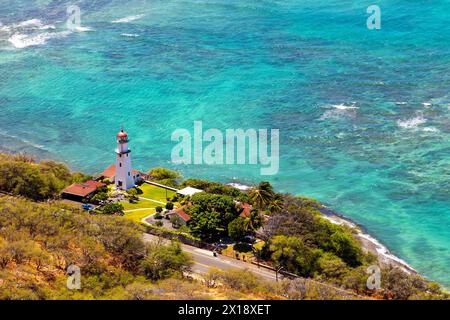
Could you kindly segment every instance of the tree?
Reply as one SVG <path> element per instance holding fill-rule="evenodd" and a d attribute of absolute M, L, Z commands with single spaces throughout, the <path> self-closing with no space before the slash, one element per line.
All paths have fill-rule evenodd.
<path fill-rule="evenodd" d="M 170 220 L 172 224 L 173 227 L 176 228 L 180 228 L 183 224 L 184 222 L 178 215 L 174 214 L 170 216 Z"/>
<path fill-rule="evenodd" d="M 131 203 L 135 202 L 139 200 L 138 194 L 138 190 L 137 192 L 136 188 L 129 188 L 131 189 L 127 190 L 127 193 L 130 204 Z"/>
<path fill-rule="evenodd" d="M 245 217 L 244 224 L 245 230 L 248 231 L 252 232 L 255 231 L 262 226 L 263 218 L 257 209 L 254 209 L 250 211 L 250 215 L 246 218 Z"/>
<path fill-rule="evenodd" d="M 164 209 L 160 206 L 156 206 L 155 210 L 156 210 L 157 213 L 161 213 L 163 210 Z"/>
<path fill-rule="evenodd" d="M 99 202 L 106 201 L 109 197 L 107 193 L 105 192 L 97 192 L 92 198 L 93 201 L 98 203 Z"/>
<path fill-rule="evenodd" d="M 146 277 L 152 280 L 158 280 L 167 278 L 172 276 L 176 273 L 181 274 L 184 272 L 189 271 L 192 264 L 190 257 L 185 253 L 182 250 L 178 242 L 173 242 L 169 245 L 163 246 L 159 244 L 150 244 L 147 248 L 147 254 L 141 263 L 141 267 Z"/>
<path fill-rule="evenodd" d="M 277 213 L 282 211 L 284 202 L 282 196 L 278 195 L 280 194 L 275 194 L 275 195 L 271 201 L 268 204 L 267 208 L 270 213 Z"/>
<path fill-rule="evenodd" d="M 102 208 L 102 213 L 109 215 L 117 214 L 122 215 L 124 214 L 123 209 L 124 209 L 122 204 L 118 203 L 106 203 Z"/>
<path fill-rule="evenodd" d="M 213 211 L 218 213 L 217 217 L 222 228 L 226 229 L 228 223 L 235 219 L 238 215 L 235 202 L 233 198 L 229 196 L 218 195 L 214 194 L 210 194 L 205 192 L 201 192 L 194 195 L 191 199 L 192 204 L 197 207 L 199 212 L 213 212 Z"/>
<path fill-rule="evenodd" d="M 269 182 L 260 182 L 258 186 L 259 187 L 252 188 L 249 192 L 249 196 L 251 200 L 251 201 L 255 206 L 257 208 L 261 210 L 266 210 L 271 202 L 275 199 L 275 194 L 271 185 Z"/>
<path fill-rule="evenodd" d="M 149 171 L 149 175 L 151 179 L 160 183 L 164 185 L 173 186 L 173 187 L 177 186 L 177 180 L 181 178 L 182 176 L 176 171 L 165 168 L 164 168 L 158 167 L 160 168 L 154 168 Z"/>
<path fill-rule="evenodd" d="M 242 239 L 247 233 L 247 231 L 245 223 L 246 222 L 244 218 L 240 217 L 239 217 L 229 223 L 228 226 L 228 233 L 230 237 L 234 240 L 238 241 Z"/>
<path fill-rule="evenodd" d="M 302 276 L 312 276 L 317 269 L 317 260 L 321 254 L 320 250 L 307 248 L 300 238 L 291 236 L 289 237 L 280 235 L 271 239 L 270 250 L 272 253 L 272 258 L 278 266 L 283 266 L 288 271 L 295 273 Z"/>
<path fill-rule="evenodd" d="M 218 212 L 204 212 L 200 210 L 198 206 L 191 206 L 188 211 L 191 216 L 191 218 L 188 223 L 188 225 L 194 235 L 198 236 L 202 238 L 210 238 L 216 235 L 222 231 Z"/>

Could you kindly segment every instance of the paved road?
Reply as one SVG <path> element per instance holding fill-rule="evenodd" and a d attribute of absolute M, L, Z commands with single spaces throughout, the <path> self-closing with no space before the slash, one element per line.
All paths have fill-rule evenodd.
<path fill-rule="evenodd" d="M 276 280 L 275 272 L 262 268 L 258 268 L 257 266 L 228 257 L 219 255 L 215 258 L 212 252 L 207 250 L 197 248 L 189 245 L 181 244 L 183 251 L 188 252 L 192 256 L 194 263 L 192 270 L 195 273 L 204 274 L 208 272 L 210 268 L 215 268 L 223 270 L 236 269 L 247 269 L 256 275 L 267 280 Z M 167 242 L 168 240 L 159 238 L 153 235 L 148 234 L 144 234 L 144 241 L 152 242 L 153 241 L 160 241 Z"/>

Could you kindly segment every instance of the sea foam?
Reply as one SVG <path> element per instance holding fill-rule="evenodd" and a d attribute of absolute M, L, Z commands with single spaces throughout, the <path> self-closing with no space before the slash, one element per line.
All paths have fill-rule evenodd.
<path fill-rule="evenodd" d="M 348 118 L 348 117 L 352 118 L 356 116 L 356 112 L 359 108 L 354 104 L 356 103 L 349 104 L 351 105 L 343 104 L 330 105 L 326 106 L 329 109 L 323 113 L 319 119 L 320 120 L 335 119 Z"/>
<path fill-rule="evenodd" d="M 397 125 L 401 128 L 408 129 L 412 129 L 416 128 L 427 121 L 423 116 L 424 115 L 419 115 L 415 117 L 410 119 L 403 120 L 399 120 L 397 121 Z"/>
<path fill-rule="evenodd" d="M 143 17 L 144 15 L 142 14 L 138 14 L 140 15 L 135 15 L 129 16 L 115 20 L 112 21 L 112 23 L 126 23 L 134 21 L 139 19 Z"/>
<path fill-rule="evenodd" d="M 61 38 L 66 36 L 71 32 L 65 31 L 61 32 L 57 32 L 51 33 L 47 32 L 39 34 L 33 35 L 19 34 L 17 33 L 11 36 L 8 40 L 14 47 L 19 49 L 28 47 L 32 46 L 36 46 L 44 44 L 50 39 L 55 38 Z"/>

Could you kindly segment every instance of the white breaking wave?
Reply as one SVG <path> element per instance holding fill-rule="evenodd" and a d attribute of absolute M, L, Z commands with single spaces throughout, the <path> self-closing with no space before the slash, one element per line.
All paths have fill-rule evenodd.
<path fill-rule="evenodd" d="M 136 34 L 123 33 L 120 35 L 127 37 L 140 37 L 138 36 L 140 35 Z"/>
<path fill-rule="evenodd" d="M 339 110 L 347 110 L 358 109 L 358 107 L 357 107 L 353 104 L 351 105 L 340 104 L 336 105 L 331 105 L 331 107 Z"/>
<path fill-rule="evenodd" d="M 86 32 L 93 31 L 90 27 L 86 27 L 78 26 L 79 27 L 75 27 L 73 30 L 77 32 Z"/>
<path fill-rule="evenodd" d="M 354 104 L 356 103 L 353 103 L 349 105 L 345 104 L 341 104 L 331 105 L 327 106 L 328 110 L 323 113 L 319 119 L 319 120 L 334 119 L 346 118 L 350 117 L 352 118 L 356 116 L 356 112 L 359 108 Z"/>
<path fill-rule="evenodd" d="M 251 188 L 250 186 L 237 183 L 228 183 L 227 185 L 231 186 L 235 188 L 243 191 L 247 190 Z"/>
<path fill-rule="evenodd" d="M 397 121 L 397 125 L 402 128 L 408 129 L 412 129 L 416 128 L 420 125 L 426 123 L 427 120 L 422 116 L 424 115 L 417 115 L 419 116 L 410 119 L 404 120 L 399 120 Z"/>
<path fill-rule="evenodd" d="M 422 131 L 427 132 L 431 132 L 435 133 L 440 132 L 439 129 L 438 129 L 434 127 L 426 127 L 422 129 Z"/>
<path fill-rule="evenodd" d="M 10 24 L 11 25 L 4 25 L 4 26 L 0 24 L 0 31 L 7 32 L 13 32 L 27 30 L 44 30 L 55 29 L 55 26 L 51 24 L 47 25 L 43 23 L 40 19 L 31 19 L 22 22 Z"/>
<path fill-rule="evenodd" d="M 134 21 L 139 19 L 143 17 L 145 15 L 143 14 L 138 14 L 140 15 L 135 15 L 129 16 L 115 20 L 112 21 L 112 23 L 126 23 Z"/>
<path fill-rule="evenodd" d="M 56 38 L 61 38 L 66 36 L 71 32 L 65 31 L 61 32 L 57 32 L 51 33 L 47 32 L 35 35 L 15 34 L 8 39 L 8 40 L 14 47 L 19 49 L 34 46 L 45 44 L 49 39 Z"/>

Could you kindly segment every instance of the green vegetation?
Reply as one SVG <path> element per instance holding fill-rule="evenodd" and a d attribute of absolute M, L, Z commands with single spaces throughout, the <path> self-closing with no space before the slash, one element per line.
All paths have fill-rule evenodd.
<path fill-rule="evenodd" d="M 152 246 L 146 246 L 142 240 L 142 231 L 139 226 L 118 216 L 91 215 L 72 207 L 57 203 L 34 203 L 24 199 L 2 196 L 0 200 L 0 273 L 2 281 L 0 288 L 0 299 L 96 299 L 106 298 L 111 299 L 128 297 L 128 287 L 133 286 L 151 285 L 151 281 L 165 279 L 189 270 L 189 258 L 178 249 L 176 244 Z M 77 265 L 82 271 L 82 290 L 68 290 L 66 286 L 66 272 L 68 265 Z M 156 257 L 163 259 L 165 265 L 155 265 L 150 262 Z"/>
<path fill-rule="evenodd" d="M 101 211 L 103 214 L 110 215 L 114 215 L 114 214 L 118 215 L 122 215 L 124 214 L 123 209 L 124 209 L 122 204 L 120 203 L 108 203 L 103 206 L 102 205 Z"/>
<path fill-rule="evenodd" d="M 0 191 L 16 195 L 20 195 L 31 199 L 40 201 L 52 198 L 57 198 L 63 188 L 74 182 L 83 181 L 90 178 L 79 173 L 71 174 L 69 170 L 65 165 L 52 161 L 44 161 L 38 162 L 34 159 L 30 157 L 22 155 L 16 155 L 0 154 Z"/>
<path fill-rule="evenodd" d="M 176 187 L 178 184 L 177 180 L 181 178 L 181 175 L 177 172 L 169 169 L 163 168 L 153 168 L 148 173 L 151 180 L 164 185 L 172 187 Z"/>
<path fill-rule="evenodd" d="M 228 235 L 234 240 L 238 241 L 242 239 L 247 233 L 246 224 L 246 222 L 244 218 L 239 217 L 231 221 L 228 225 Z"/>
<path fill-rule="evenodd" d="M 189 227 L 192 231 L 193 234 L 202 238 L 209 238 L 211 239 L 220 235 L 226 232 L 229 223 L 238 216 L 236 205 L 232 197 L 228 196 L 213 194 L 202 192 L 194 195 L 191 199 L 192 205 L 185 210 L 191 216 L 191 220 L 189 222 Z"/>

